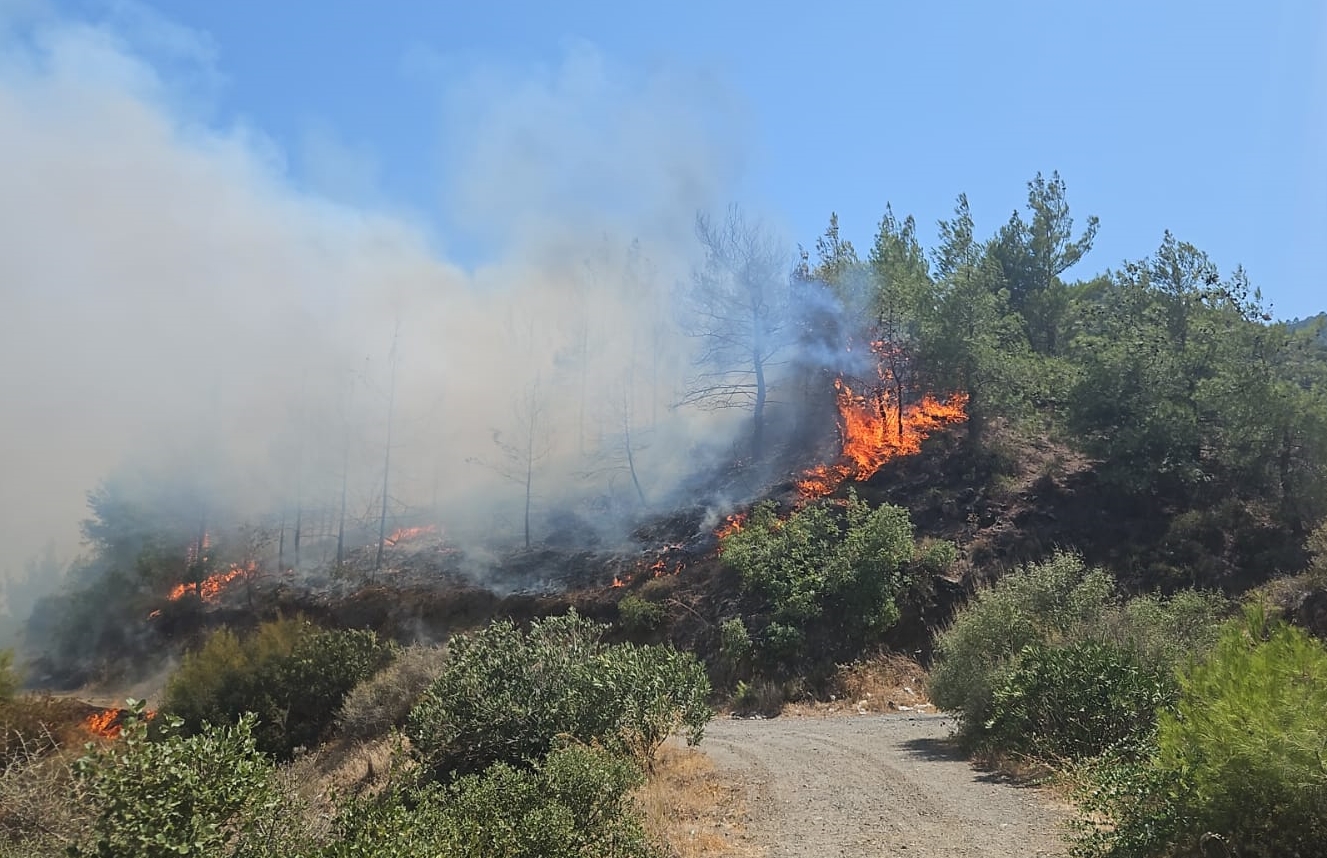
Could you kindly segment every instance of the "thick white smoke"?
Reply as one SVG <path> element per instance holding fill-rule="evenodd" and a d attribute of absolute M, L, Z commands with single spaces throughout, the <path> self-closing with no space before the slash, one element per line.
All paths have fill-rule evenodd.
<path fill-rule="evenodd" d="M 446 97 L 453 182 L 445 191 L 452 214 L 491 249 L 489 261 L 467 270 L 439 255 L 429 230 L 403 216 L 331 202 L 296 187 L 279 147 L 255 130 L 200 122 L 176 89 L 119 34 L 100 27 L 51 21 L 38 28 L 0 36 L 0 436 L 0 567 L 13 576 L 52 539 L 61 555 L 73 556 L 87 492 L 119 468 L 195 485 L 222 511 L 257 516 L 337 504 L 344 462 L 349 461 L 351 514 L 373 510 L 381 485 L 389 396 L 395 367 L 391 503 L 394 515 L 426 507 L 451 530 L 511 533 L 518 530 L 520 487 L 504 479 L 502 443 L 522 445 L 535 405 L 540 508 L 636 494 L 620 470 L 624 431 L 630 429 L 646 499 L 660 502 L 695 465 L 697 449 L 725 446 L 740 431 L 744 414 L 672 411 L 695 342 L 678 335 L 669 295 L 695 262 L 694 214 L 727 197 L 733 160 L 711 131 L 713 90 L 677 75 L 620 83 L 591 50 L 575 49 L 561 68 L 525 79 L 484 73 L 454 84 Z"/>

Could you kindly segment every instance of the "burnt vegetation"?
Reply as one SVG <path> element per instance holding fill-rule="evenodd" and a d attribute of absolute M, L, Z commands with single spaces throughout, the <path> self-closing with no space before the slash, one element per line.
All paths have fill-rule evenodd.
<path fill-rule="evenodd" d="M 153 820 L 114 797 L 133 788 L 108 751 L 91 754 L 69 772 L 90 804 L 56 830 L 28 816 L 0 817 L 0 831 L 24 844 L 91 855 L 144 847 L 151 826 L 206 840 L 211 854 L 388 855 L 427 830 L 437 854 L 547 854 L 555 842 L 622 856 L 653 854 L 627 799 L 666 734 L 681 726 L 698 740 L 711 703 L 761 693 L 782 701 L 831 695 L 843 665 L 895 651 L 934 665 L 933 699 L 962 716 L 961 741 L 976 752 L 1095 762 L 1086 804 L 1120 826 L 1083 829 L 1083 854 L 1140 855 L 1195 848 L 1213 833 L 1250 855 L 1272 835 L 1263 821 L 1220 815 L 1245 800 L 1224 772 L 1186 765 L 1184 745 L 1230 741 L 1230 725 L 1187 717 L 1215 700 L 1250 709 L 1237 684 L 1282 650 L 1316 684 L 1302 696 L 1321 705 L 1327 610 L 1327 352 L 1323 318 L 1278 323 L 1243 270 L 1222 273 L 1202 251 L 1167 233 L 1153 254 L 1097 275 L 1081 271 L 1099 224 L 1075 230 L 1059 175 L 1031 180 L 1025 208 L 983 240 L 962 196 L 933 249 L 922 249 L 914 222 L 887 210 L 865 259 L 840 233 L 838 220 L 799 258 L 738 210 L 696 222 L 702 259 L 679 289 L 680 335 L 696 340 L 674 413 L 738 412 L 741 426 L 720 452 L 698 442 L 689 472 L 667 484 L 651 482 L 655 419 L 631 389 L 651 383 L 645 359 L 625 371 L 596 433 L 585 393 L 594 346 L 586 327 L 563 353 L 561 381 L 533 372 L 508 429 L 492 429 L 493 455 L 477 461 L 518 488 L 513 524 L 481 539 L 458 537 L 438 507 L 389 498 L 389 469 L 413 467 L 385 455 L 380 494 L 348 509 L 345 489 L 325 505 L 298 499 L 276 512 L 220 501 L 206 490 L 117 472 L 90 493 L 85 554 L 26 619 L 20 653 L 28 684 L 47 689 L 122 684 L 169 670 L 161 720 L 123 715 L 132 767 L 194 755 L 161 790 L 194 790 L 192 769 L 234 758 L 244 765 L 203 807 L 218 818 L 203 838 L 180 819 Z M 402 729 L 414 748 L 336 809 L 333 830 L 277 830 L 281 789 L 276 765 L 332 741 L 368 741 Z M 1283 792 L 1292 774 L 1327 795 L 1306 757 L 1260 768 L 1265 817 L 1290 820 L 1277 849 L 1321 841 L 1321 807 Z M 16 734 L 59 706 L 19 696 L 2 661 L 6 766 L 16 771 L 61 743 L 54 726 L 28 755 Z M 555 471 L 545 411 L 570 390 L 579 396 L 579 469 Z M 540 823 L 500 844 L 484 843 L 484 815 L 517 812 Z M 1248 592 L 1260 593 L 1271 612 L 1220 625 Z M 638 282 L 650 269 L 633 246 L 624 277 Z M 549 484 L 572 473 L 598 487 L 574 493 Z M 1276 758 L 1275 730 L 1266 730 L 1260 752 Z M 1322 742 L 1322 727 L 1296 722 L 1303 735 Z M 1283 628 L 1277 612 L 1308 631 Z"/>

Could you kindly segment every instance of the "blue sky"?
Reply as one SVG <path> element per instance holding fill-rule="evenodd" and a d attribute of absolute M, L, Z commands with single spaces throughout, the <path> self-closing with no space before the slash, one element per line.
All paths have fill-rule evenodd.
<path fill-rule="evenodd" d="M 793 240 L 810 246 L 835 209 L 848 236 L 864 251 L 886 204 L 917 217 L 927 241 L 959 192 L 967 192 L 982 231 L 990 234 L 1023 199 L 1025 182 L 1038 171 L 1062 173 L 1076 215 L 1102 218 L 1096 248 L 1076 274 L 1085 275 L 1150 253 L 1166 228 L 1210 253 L 1225 270 L 1242 263 L 1281 318 L 1327 309 L 1327 258 L 1320 246 L 1327 229 L 1327 6 L 1308 0 L 1253 4 L 1229 2 L 1004 3 L 632 3 L 611 2 L 359 3 L 156 0 L 138 5 L 82 0 L 55 4 L 54 15 L 111 25 L 170 81 L 183 110 L 222 128 L 241 124 L 268 139 L 294 185 L 353 205 L 407 211 L 456 259 L 472 264 L 494 251 L 492 234 L 476 229 L 454 199 L 458 153 L 473 140 L 475 113 L 456 108 L 456 87 L 488 79 L 505 81 L 494 97 L 519 91 L 522 81 L 557 81 L 572 56 L 590 55 L 619 92 L 588 110 L 610 111 L 652 88 L 661 76 L 673 81 L 672 106 L 713 151 L 713 200 L 732 199 L 767 213 Z"/>

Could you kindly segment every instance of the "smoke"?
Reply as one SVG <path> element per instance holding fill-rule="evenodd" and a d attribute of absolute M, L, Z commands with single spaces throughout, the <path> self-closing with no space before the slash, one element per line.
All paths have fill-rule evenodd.
<path fill-rule="evenodd" d="M 73 556 L 88 491 L 116 473 L 189 486 L 217 518 L 328 517 L 339 505 L 344 475 L 350 515 L 367 519 L 380 501 L 390 419 L 389 511 L 394 520 L 426 514 L 455 539 L 520 538 L 526 459 L 533 458 L 536 519 L 554 509 L 608 522 L 605 510 L 666 503 L 683 479 L 744 430 L 744 413 L 674 410 L 696 343 L 678 333 L 671 295 L 698 259 L 693 215 L 726 198 L 738 163 L 720 119 L 727 107 L 713 82 L 673 72 L 633 80 L 581 45 L 559 67 L 524 76 L 484 68 L 445 89 L 451 182 L 442 190 L 452 228 L 487 249 L 484 261 L 466 267 L 444 258 L 424 221 L 311 193 L 292 180 L 286 153 L 257 129 L 207 122 L 171 80 L 216 82 L 206 41 L 169 29 L 146 54 L 112 28 L 46 20 L 0 37 L 0 397 L 0 566 L 12 578 L 47 545 Z M 357 171 L 336 199 L 365 198 L 375 172 L 331 144 L 318 147 L 321 174 L 351 160 Z"/>

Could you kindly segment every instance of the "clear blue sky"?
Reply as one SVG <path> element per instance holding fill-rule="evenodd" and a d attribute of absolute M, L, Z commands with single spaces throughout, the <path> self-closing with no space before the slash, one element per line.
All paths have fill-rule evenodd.
<path fill-rule="evenodd" d="M 772 213 L 794 240 L 810 246 L 835 209 L 848 236 L 864 251 L 886 204 L 917 217 L 927 243 L 958 192 L 968 193 L 981 233 L 990 234 L 1024 198 L 1026 181 L 1039 171 L 1062 173 L 1075 214 L 1102 218 L 1096 249 L 1075 273 L 1082 276 L 1152 252 L 1166 228 L 1211 254 L 1224 271 L 1242 263 L 1280 318 L 1327 310 L 1327 3 L 1318 0 L 1123 2 L 752 3 L 490 2 L 479 3 L 148 0 L 141 5 L 91 0 L 0 0 L 27 15 L 50 15 L 111 26 L 167 79 L 199 121 L 223 127 L 243 124 L 269 140 L 294 185 L 371 206 L 407 210 L 460 259 L 482 259 L 484 244 L 445 197 L 454 153 L 474 130 L 444 97 L 456 81 L 490 73 L 512 79 L 548 75 L 577 51 L 590 51 L 629 94 L 665 70 L 707 94 L 696 105 L 697 123 L 722 139 L 725 196 Z"/>

